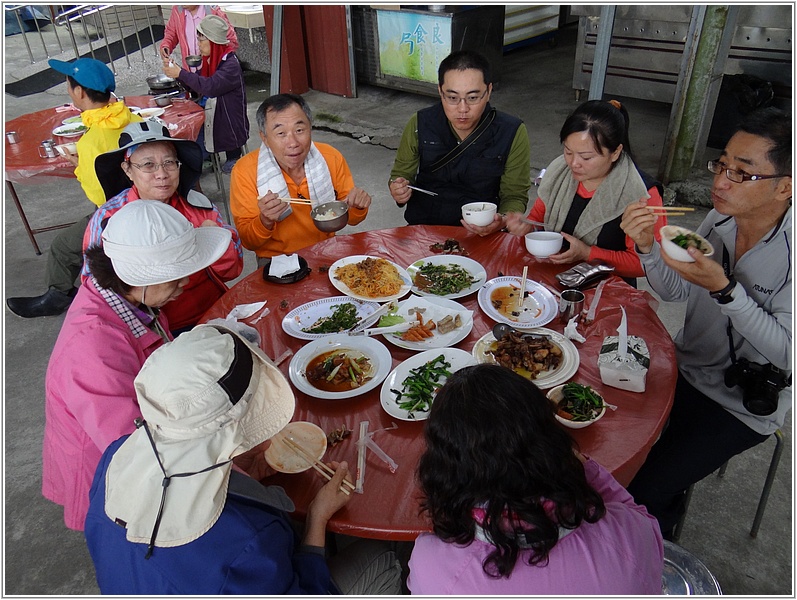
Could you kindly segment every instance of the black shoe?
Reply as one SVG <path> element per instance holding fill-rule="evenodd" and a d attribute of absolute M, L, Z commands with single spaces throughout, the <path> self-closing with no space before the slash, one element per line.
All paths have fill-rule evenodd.
<path fill-rule="evenodd" d="M 7 299 L 7 305 L 10 310 L 17 315 L 26 318 L 31 318 L 45 316 L 53 316 L 62 314 L 72 302 L 76 292 L 75 288 L 68 293 L 62 292 L 51 287 L 45 294 L 37 297 L 16 297 Z"/>

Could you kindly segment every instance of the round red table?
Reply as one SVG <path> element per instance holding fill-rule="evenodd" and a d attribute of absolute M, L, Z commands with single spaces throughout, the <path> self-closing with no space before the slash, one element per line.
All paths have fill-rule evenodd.
<path fill-rule="evenodd" d="M 5 123 L 5 132 L 16 131 L 17 143 L 10 144 L 6 136 L 5 143 L 4 167 L 6 183 L 36 253 L 41 254 L 35 238 L 36 234 L 66 227 L 72 223 L 65 223 L 37 228 L 31 228 L 15 188 L 14 183 L 34 184 L 47 182 L 49 177 L 75 178 L 73 165 L 65 158 L 60 155 L 54 158 L 42 158 L 38 151 L 42 141 L 52 139 L 58 144 L 73 142 L 80 138 L 56 136 L 51 133 L 64 119 L 79 115 L 79 111 L 75 109 L 58 112 L 55 108 L 48 108 L 13 119 Z M 195 140 L 204 122 L 204 109 L 194 102 L 178 98 L 160 117 L 167 125 L 173 125 L 177 127 L 169 130 L 171 137 Z M 128 106 L 143 108 L 156 107 L 152 96 L 128 96 L 125 100 Z"/>
<path fill-rule="evenodd" d="M 640 467 L 663 428 L 672 404 L 677 374 L 674 346 L 670 336 L 656 314 L 657 302 L 649 293 L 634 289 L 613 275 L 604 286 L 594 323 L 578 326 L 586 341 L 577 345 L 581 365 L 572 379 L 591 386 L 619 408 L 583 430 L 568 430 L 582 451 L 601 463 L 626 486 Z M 294 284 L 277 284 L 264 281 L 261 268 L 238 283 L 207 312 L 202 321 L 225 317 L 236 305 L 266 300 L 271 312 L 254 326 L 261 335 L 263 350 L 274 359 L 289 348 L 295 353 L 306 341 L 287 336 L 280 323 L 287 312 L 314 299 L 340 295 L 324 269 L 341 257 L 364 254 L 386 258 L 404 267 L 433 254 L 428 246 L 454 237 L 486 269 L 488 280 L 503 274 L 521 276 L 523 265 L 529 265 L 528 278 L 560 288 L 554 276 L 566 268 L 538 260 L 527 253 L 523 238 L 501 233 L 481 238 L 459 227 L 409 226 L 333 237 L 299 252 L 313 270 L 306 278 Z M 394 474 L 373 452 L 368 452 L 363 495 L 357 494 L 328 522 L 331 531 L 360 537 L 407 541 L 430 529 L 428 522 L 419 512 L 419 491 L 414 478 L 417 461 L 424 449 L 423 422 L 396 421 L 380 407 L 380 387 L 351 399 L 333 401 L 313 398 L 295 389 L 296 408 L 293 420 L 315 422 L 327 433 L 345 423 L 353 435 L 327 452 L 325 462 L 347 460 L 353 472 L 357 462 L 356 440 L 360 421 L 369 420 L 369 432 L 397 424 L 397 429 L 376 433 L 373 439 L 399 466 Z M 647 343 L 651 354 L 645 393 L 633 393 L 602 385 L 596 360 L 605 335 L 614 335 L 621 319 L 620 306 L 625 307 L 629 334 L 641 336 Z M 312 469 L 298 475 L 276 474 L 266 482 L 283 486 L 295 503 L 300 518 L 323 481 Z M 474 327 L 469 336 L 454 346 L 470 352 L 475 342 L 495 325 L 478 306 L 476 292 L 457 301 L 474 312 Z M 391 352 L 394 367 L 416 353 L 384 342 Z M 545 327 L 561 332 L 564 328 L 556 319 Z M 595 291 L 586 290 L 586 304 L 590 305 Z M 289 360 L 279 366 L 287 378 Z"/>

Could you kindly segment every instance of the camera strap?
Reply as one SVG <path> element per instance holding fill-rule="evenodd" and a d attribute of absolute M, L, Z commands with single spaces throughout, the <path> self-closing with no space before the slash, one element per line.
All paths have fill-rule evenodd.
<path fill-rule="evenodd" d="M 732 364 L 736 364 L 737 360 L 734 348 L 732 333 L 732 320 L 728 317 L 726 330 L 729 342 L 729 351 Z M 722 265 L 725 275 L 730 279 L 732 275 L 730 264 L 730 257 L 726 246 L 723 244 L 722 252 L 723 250 Z"/>

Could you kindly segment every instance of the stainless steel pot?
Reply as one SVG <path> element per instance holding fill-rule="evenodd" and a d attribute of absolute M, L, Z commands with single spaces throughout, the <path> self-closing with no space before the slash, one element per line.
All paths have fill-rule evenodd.
<path fill-rule="evenodd" d="M 171 90 L 178 86 L 178 82 L 176 79 L 169 77 L 164 74 L 159 74 L 159 75 L 148 77 L 146 81 L 150 89 L 155 90 Z"/>

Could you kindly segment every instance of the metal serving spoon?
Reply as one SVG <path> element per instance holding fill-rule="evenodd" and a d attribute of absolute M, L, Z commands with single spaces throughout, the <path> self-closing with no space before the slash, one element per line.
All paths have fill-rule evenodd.
<path fill-rule="evenodd" d="M 493 336 L 499 341 L 509 333 L 515 333 L 521 336 L 522 339 L 531 338 L 531 339 L 550 338 L 551 336 L 547 334 L 537 333 L 528 333 L 519 331 L 507 324 L 503 323 L 496 323 L 492 329 Z"/>

